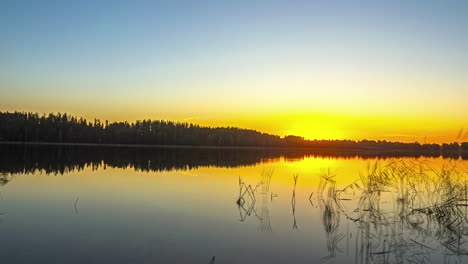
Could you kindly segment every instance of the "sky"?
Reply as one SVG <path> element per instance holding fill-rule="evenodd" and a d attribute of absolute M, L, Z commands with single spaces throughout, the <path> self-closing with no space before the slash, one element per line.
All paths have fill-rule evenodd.
<path fill-rule="evenodd" d="M 0 6 L 0 111 L 66 112 L 78 116 L 113 121 L 145 119 L 167 119 L 213 126 L 239 126 L 282 136 L 292 134 L 311 139 L 383 139 L 410 142 L 444 142 L 460 140 L 459 132 L 468 130 L 468 1 L 398 1 L 311 1 L 177 1 L 121 1 L 117 0 L 89 1 L 42 1 L 2 0 Z"/>

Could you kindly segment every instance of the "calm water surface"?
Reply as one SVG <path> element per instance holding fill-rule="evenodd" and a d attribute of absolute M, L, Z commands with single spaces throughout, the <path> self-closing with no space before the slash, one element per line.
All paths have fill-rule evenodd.
<path fill-rule="evenodd" d="M 2 185 L 0 189 L 0 256 L 3 263 L 211 263 L 328 263 L 468 263 L 468 238 L 466 176 L 468 162 L 460 158 L 446 159 L 439 157 L 361 157 L 354 154 L 311 154 L 258 150 L 137 149 L 127 148 L 32 146 L 10 145 L 1 147 L 0 178 Z"/>

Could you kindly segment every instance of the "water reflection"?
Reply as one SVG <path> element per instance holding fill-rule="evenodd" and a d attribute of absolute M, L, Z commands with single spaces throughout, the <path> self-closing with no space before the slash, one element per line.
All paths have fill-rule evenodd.
<path fill-rule="evenodd" d="M 406 153 L 402 152 L 392 153 L 378 153 L 370 151 L 366 152 L 360 151 L 352 152 L 273 149 L 225 149 L 209 148 L 205 149 L 193 148 L 171 148 L 92 146 L 62 145 L 44 145 L 0 144 L 0 173 L 32 173 L 39 171 L 49 174 L 62 174 L 72 171 L 79 171 L 89 166 L 95 169 L 102 167 L 123 168 L 132 168 L 139 171 L 166 171 L 195 169 L 201 167 L 214 167 L 233 168 L 243 166 L 251 166 L 266 162 L 270 162 L 276 159 L 283 158 L 287 161 L 297 161 L 307 158 L 362 159 L 385 159 L 399 157 L 438 157 L 438 155 L 432 155 L 417 153 Z M 2 175 L 0 184 L 5 184 L 9 180 Z M 458 159 L 460 156 L 447 155 L 443 158 Z M 464 160 L 468 158 L 463 156 Z"/>
<path fill-rule="evenodd" d="M 444 263 L 466 263 L 468 251 L 468 201 L 466 161 L 451 159 L 415 159 L 391 158 L 364 161 L 359 158 L 331 160 L 307 158 L 307 153 L 274 150 L 198 149 L 170 149 L 67 146 L 41 146 L 3 145 L 0 154 L 0 184 L 4 185 L 0 190 L 5 198 L 0 201 L 0 232 L 5 239 L 0 242 L 5 263 L 50 263 L 49 255 L 63 263 L 210 263 L 264 263 Z M 48 174 L 66 174 L 66 177 L 53 177 Z"/>
<path fill-rule="evenodd" d="M 294 182 L 292 196 L 291 200 L 291 204 L 293 220 L 293 224 L 292 228 L 293 230 L 297 230 L 298 229 L 297 225 L 296 216 L 295 211 L 296 213 L 296 191 L 297 181 L 299 176 L 298 174 L 294 174 L 293 176 Z"/>
<path fill-rule="evenodd" d="M 421 160 L 392 160 L 385 162 L 376 162 L 368 166 L 367 171 L 349 185 L 338 187 L 337 176 L 332 169 L 328 169 L 321 175 L 319 185 L 315 191 L 310 194 L 309 201 L 314 212 L 318 206 L 328 255 L 321 258 L 322 263 L 337 263 L 337 256 L 342 255 L 354 258 L 354 263 L 428 263 L 435 257 L 442 257 L 444 263 L 464 263 L 464 256 L 468 255 L 468 181 L 464 165 L 455 161 L 446 161 L 441 168 L 434 169 L 429 162 Z M 269 215 L 271 203 L 265 197 L 273 194 L 268 192 L 272 173 L 265 179 L 266 172 L 262 171 L 259 183 L 253 187 L 239 179 L 239 197 L 237 201 L 242 222 L 253 214 L 258 220 L 261 231 L 272 231 Z M 292 229 L 297 231 L 296 210 L 296 188 L 299 178 L 298 174 L 293 174 L 291 203 Z M 257 206 L 257 196 L 261 197 L 261 204 Z M 352 263 L 349 258 L 343 263 Z M 256 214 L 260 206 L 261 214 Z"/>
<path fill-rule="evenodd" d="M 247 185 L 239 176 L 239 196 L 236 203 L 237 203 L 239 211 L 240 219 L 239 219 L 242 223 L 246 218 L 251 215 L 254 209 L 256 202 L 256 197 L 251 185 Z"/>
<path fill-rule="evenodd" d="M 241 222 L 245 222 L 246 218 L 253 214 L 258 221 L 259 224 L 258 229 L 261 231 L 272 231 L 272 228 L 270 220 L 270 209 L 271 203 L 276 195 L 272 192 L 270 192 L 270 185 L 274 170 L 271 168 L 264 168 L 260 173 L 260 179 L 253 188 L 251 184 L 247 185 L 239 176 L 239 196 L 236 203 L 237 203 Z M 257 193 L 261 202 L 257 203 Z"/>
<path fill-rule="evenodd" d="M 441 169 L 436 171 L 426 163 L 421 161 L 411 163 L 400 161 L 384 163 L 377 163 L 373 166 L 369 167 L 368 172 L 355 182 L 338 191 L 336 187 L 335 175 L 329 174 L 324 175 L 320 184 L 318 201 L 320 208 L 329 256 L 324 259 L 333 262 L 337 252 L 342 252 L 339 246 L 345 236 L 347 239 L 347 247 L 354 232 L 354 251 L 355 263 L 423 263 L 430 260 L 433 255 L 441 255 L 447 263 L 462 263 L 461 255 L 468 255 L 467 180 L 465 172 L 454 162 L 446 163 Z M 350 233 L 349 228 L 350 224 L 354 230 Z M 346 223 L 346 233 L 342 226 Z M 341 221 L 343 215 L 345 220 Z"/>
<path fill-rule="evenodd" d="M 328 172 L 322 176 L 318 190 L 318 202 L 320 210 L 322 217 L 322 222 L 325 233 L 326 241 L 327 248 L 329 253 L 329 256 L 323 258 L 322 260 L 332 260 L 336 257 L 337 251 L 342 252 L 339 246 L 340 241 L 344 238 L 344 234 L 340 233 L 339 227 L 340 223 L 340 216 L 339 207 L 335 206 L 340 198 L 337 198 L 336 193 L 336 186 L 335 175 L 328 170 Z"/>

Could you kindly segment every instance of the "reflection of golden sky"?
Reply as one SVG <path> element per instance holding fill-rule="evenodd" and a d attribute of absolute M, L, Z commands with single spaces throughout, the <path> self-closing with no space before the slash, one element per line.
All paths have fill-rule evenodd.
<path fill-rule="evenodd" d="M 329 172 L 335 176 L 339 185 L 347 185 L 353 182 L 359 178 L 361 174 L 366 174 L 368 166 L 372 166 L 376 163 L 384 164 L 392 159 L 383 160 L 369 159 L 343 159 L 307 157 L 303 159 L 292 161 L 281 158 L 262 163 L 256 166 L 241 167 L 228 169 L 224 168 L 212 168 L 204 167 L 188 172 L 176 172 L 181 175 L 194 177 L 207 177 L 214 182 L 222 181 L 222 178 L 227 176 L 236 178 L 240 175 L 243 180 L 252 185 L 256 184 L 261 178 L 261 173 L 264 169 L 273 170 L 273 176 L 274 182 L 280 186 L 288 186 L 292 183 L 294 174 L 298 174 L 301 187 L 313 186 L 317 186 L 321 177 Z M 445 162 L 454 162 L 453 160 L 437 158 L 420 159 L 426 161 L 434 170 L 439 170 Z M 468 169 L 468 161 L 463 161 L 459 160 L 458 163 L 466 169 Z M 415 158 L 401 158 L 397 160 L 409 162 L 415 161 Z"/>
<path fill-rule="evenodd" d="M 130 205 L 134 203 L 149 208 L 159 203 L 163 200 L 168 204 L 175 204 L 183 210 L 196 211 L 200 204 L 207 206 L 218 203 L 220 201 L 213 201 L 213 197 L 218 197 L 228 204 L 234 203 L 235 199 L 238 194 L 238 179 L 239 175 L 249 185 L 255 186 L 260 182 L 261 178 L 260 174 L 263 169 L 273 169 L 273 173 L 270 190 L 281 197 L 290 197 L 294 173 L 299 175 L 297 188 L 300 193 L 307 196 L 318 187 L 322 175 L 330 169 L 331 173 L 335 175 L 338 188 L 348 185 L 359 179 L 361 174 L 365 175 L 367 166 L 374 164 L 375 160 L 350 159 L 346 160 L 342 159 L 314 158 L 313 157 L 291 162 L 282 158 L 271 162 L 266 162 L 256 166 L 229 168 L 202 167 L 198 169 L 183 171 L 159 172 L 148 172 L 136 171 L 130 168 L 124 170 L 110 167 L 93 170 L 89 167 L 79 172 L 73 172 L 58 176 L 40 174 L 28 175 L 20 175 L 7 185 L 8 190 L 13 193 L 16 188 L 33 200 L 40 193 L 54 200 L 59 195 L 66 196 L 69 204 L 73 204 L 76 197 L 80 197 L 80 204 L 93 203 L 93 199 L 97 199 L 102 202 L 118 208 L 123 207 L 119 203 L 124 201 Z M 428 162 L 435 170 L 439 170 L 444 163 L 450 161 L 440 158 L 430 158 Z M 468 161 L 459 160 L 459 165 L 466 170 L 468 169 Z M 414 159 L 405 158 L 400 160 L 410 161 Z M 51 189 L 56 190 L 52 193 L 46 193 Z M 116 199 L 121 200 L 117 204 Z"/>

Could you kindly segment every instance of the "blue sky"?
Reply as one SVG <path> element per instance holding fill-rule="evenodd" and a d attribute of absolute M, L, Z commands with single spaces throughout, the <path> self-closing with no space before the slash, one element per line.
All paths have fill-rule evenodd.
<path fill-rule="evenodd" d="M 232 119 L 243 113 L 323 113 L 364 115 L 370 113 L 400 118 L 410 115 L 420 119 L 424 117 L 465 119 L 468 113 L 466 101 L 468 97 L 468 1 L 11 1 L 5 0 L 0 3 L 0 30 L 2 37 L 0 44 L 0 109 L 48 112 L 70 112 L 78 115 L 99 116 L 110 119 L 134 119 L 144 117 L 181 119 L 185 117 L 202 116 L 206 119 L 220 119 L 216 114 L 230 115 Z"/>

